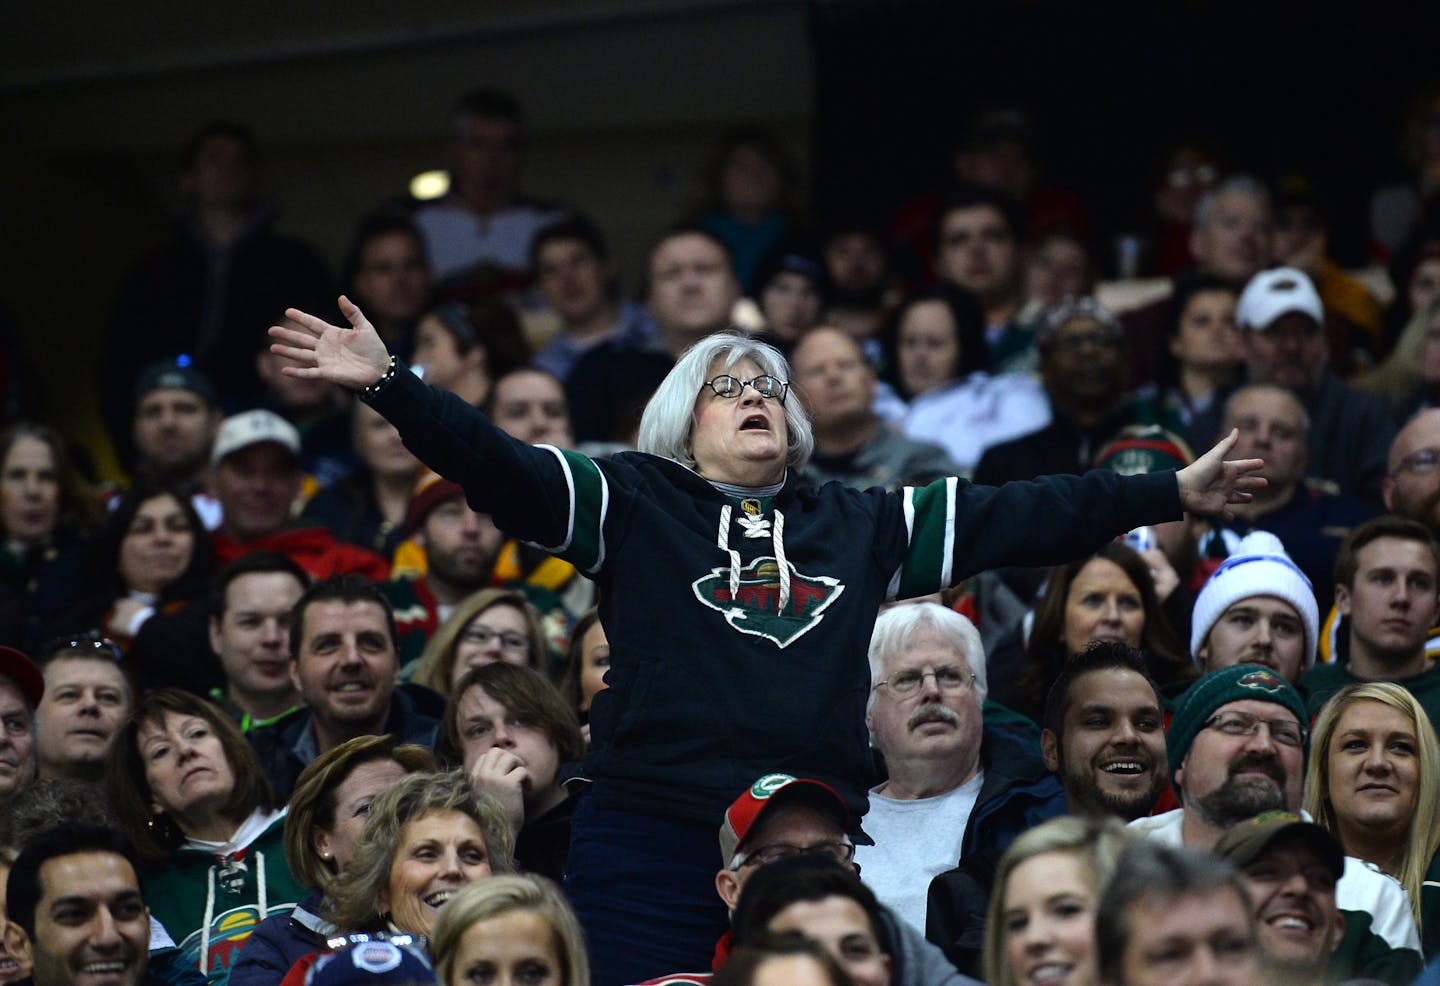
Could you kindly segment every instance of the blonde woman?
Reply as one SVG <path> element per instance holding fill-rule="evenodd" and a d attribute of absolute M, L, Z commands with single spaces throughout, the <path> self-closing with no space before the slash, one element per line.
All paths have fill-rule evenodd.
<path fill-rule="evenodd" d="M 1403 421 L 1417 411 L 1434 404 L 1440 391 L 1440 301 L 1435 301 L 1417 310 L 1406 323 L 1388 357 L 1357 381 L 1355 386 L 1379 394 L 1388 402 L 1399 420 Z"/>
<path fill-rule="evenodd" d="M 541 876 L 498 876 L 469 885 L 457 893 L 440 911 L 429 945 L 437 976 L 444 986 L 463 986 L 468 983 L 502 981 L 529 983 L 539 986 L 589 986 L 590 979 L 585 943 L 578 920 L 557 886 Z"/>
<path fill-rule="evenodd" d="M 461 676 L 472 667 L 498 662 L 529 666 L 542 673 L 548 673 L 548 655 L 545 634 L 540 615 L 521 591 L 487 587 L 461 601 L 453 613 L 435 632 L 416 663 L 411 680 L 448 697 Z"/>
<path fill-rule="evenodd" d="M 1427 956 L 1440 947 L 1440 825 L 1440 742 L 1424 709 L 1405 687 L 1389 682 L 1367 682 L 1345 686 L 1322 707 L 1314 724 L 1304 797 L 1304 810 L 1339 839 L 1346 854 L 1371 862 L 1400 881 L 1407 891 Z"/>
<path fill-rule="evenodd" d="M 1123 823 L 1114 818 L 1092 819 L 1065 815 L 1032 828 L 1016 839 L 1000 862 L 987 916 L 983 961 L 985 980 L 991 986 L 1036 986 L 1041 982 L 1055 986 L 1097 986 L 1098 974 L 1094 921 L 1100 898 L 1121 852 L 1132 838 Z"/>

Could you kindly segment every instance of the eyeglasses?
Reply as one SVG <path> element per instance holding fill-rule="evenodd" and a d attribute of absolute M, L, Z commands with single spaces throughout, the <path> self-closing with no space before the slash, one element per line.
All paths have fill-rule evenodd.
<path fill-rule="evenodd" d="M 474 643 L 480 646 L 487 646 L 494 640 L 498 638 L 502 649 L 514 651 L 529 651 L 529 642 L 528 638 L 512 631 L 495 631 L 483 626 L 477 625 L 466 628 L 459 636 L 462 641 Z"/>
<path fill-rule="evenodd" d="M 856 848 L 849 841 L 831 841 L 808 846 L 799 846 L 791 844 L 777 843 L 760 847 L 743 858 L 734 868 L 738 870 L 754 863 L 765 865 L 787 858 L 804 855 L 826 855 L 843 864 L 852 862 Z"/>
<path fill-rule="evenodd" d="M 920 689 L 926 677 L 934 677 L 937 688 L 943 692 L 957 692 L 973 685 L 976 681 L 976 675 L 965 670 L 958 666 L 949 666 L 929 671 L 921 671 L 917 669 L 905 669 L 877 683 L 875 689 L 886 686 L 897 696 L 907 696 L 916 692 Z"/>
<path fill-rule="evenodd" d="M 126 659 L 124 653 L 114 641 L 97 633 L 88 633 L 70 637 L 64 637 L 51 640 L 40 651 L 47 659 L 61 653 L 70 653 L 78 656 L 102 658 L 122 662 Z"/>
<path fill-rule="evenodd" d="M 1118 349 L 1121 344 L 1120 338 L 1111 330 L 1095 330 L 1064 334 L 1056 334 L 1049 345 L 1056 351 L 1067 353 L 1076 353 L 1088 346 L 1104 350 Z"/>
<path fill-rule="evenodd" d="M 1279 744 L 1297 748 L 1303 746 L 1307 731 L 1296 721 L 1281 719 L 1263 719 L 1248 712 L 1233 711 L 1214 715 L 1204 723 L 1204 728 L 1212 728 L 1226 735 L 1237 737 L 1255 736 L 1262 724 L 1266 726 L 1272 739 Z"/>
<path fill-rule="evenodd" d="M 1420 449 L 1401 459 L 1391 476 L 1406 472 L 1416 475 L 1426 475 L 1435 472 L 1440 463 L 1440 448 Z"/>
<path fill-rule="evenodd" d="M 721 374 L 705 382 L 702 386 L 707 387 L 719 397 L 726 399 L 740 398 L 745 387 L 750 387 L 762 398 L 775 399 L 783 403 L 788 390 L 788 383 L 766 373 L 746 381 L 728 374 Z"/>

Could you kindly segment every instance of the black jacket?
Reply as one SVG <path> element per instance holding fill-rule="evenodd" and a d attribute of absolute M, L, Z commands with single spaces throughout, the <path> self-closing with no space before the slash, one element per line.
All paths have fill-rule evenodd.
<path fill-rule="evenodd" d="M 881 601 L 929 593 L 983 569 L 1003 564 L 1049 564 L 1088 553 L 1127 528 L 1179 517 L 1178 487 L 1172 473 L 1124 478 L 1108 470 L 989 489 L 953 479 L 897 492 L 851 490 L 837 483 L 807 488 L 791 473 L 775 497 L 733 498 L 679 463 L 644 453 L 624 452 L 603 460 L 515 441 L 454 395 L 430 388 L 402 369 L 372 403 L 396 425 L 408 448 L 443 476 L 463 486 L 472 509 L 488 513 L 506 534 L 545 545 L 598 582 L 600 617 L 611 646 L 612 666 L 591 710 L 591 749 L 584 765 L 598 805 L 716 824 L 737 793 L 770 771 L 813 777 L 835 784 L 861 815 L 872 776 L 864 711 L 871 684 L 866 647 Z"/>
<path fill-rule="evenodd" d="M 267 724 L 250 729 L 246 734 L 257 753 L 263 770 L 280 801 L 288 801 L 299 775 L 308 762 L 302 758 L 294 747 L 311 724 L 311 710 L 301 707 Z M 403 683 L 397 686 L 392 696 L 389 713 L 381 733 L 394 735 L 403 743 L 414 743 L 433 750 L 444 709 L 444 698 L 429 689 L 412 683 Z"/>
<path fill-rule="evenodd" d="M 926 937 L 940 948 L 962 973 L 978 977 L 985 934 L 986 913 L 999 861 L 1016 837 L 1034 825 L 1066 813 L 1066 798 L 1058 779 L 1046 768 L 1033 743 L 1001 728 L 986 726 L 982 737 L 981 760 L 986 777 L 968 822 L 957 867 L 936 876 L 930 884 L 926 915 Z"/>

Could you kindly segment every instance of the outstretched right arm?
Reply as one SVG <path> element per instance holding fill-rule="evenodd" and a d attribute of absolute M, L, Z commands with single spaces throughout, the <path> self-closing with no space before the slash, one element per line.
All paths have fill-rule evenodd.
<path fill-rule="evenodd" d="M 597 490 L 605 483 L 594 463 L 580 454 L 531 447 L 496 428 L 486 416 L 451 393 L 428 387 L 408 372 L 400 372 L 369 403 L 396 426 L 406 446 L 433 471 L 461 485 L 472 508 L 491 515 L 505 533 L 546 546 L 586 570 L 599 565 L 602 556 L 578 549 L 601 542 L 598 526 L 602 517 L 587 518 L 585 490 Z M 296 327 L 271 326 L 272 351 L 293 361 L 283 369 L 287 375 L 326 380 L 359 391 L 378 382 L 388 369 L 391 359 L 377 332 L 357 307 L 342 297 L 339 304 L 351 327 L 334 326 L 313 315 L 291 309 L 286 314 Z"/>

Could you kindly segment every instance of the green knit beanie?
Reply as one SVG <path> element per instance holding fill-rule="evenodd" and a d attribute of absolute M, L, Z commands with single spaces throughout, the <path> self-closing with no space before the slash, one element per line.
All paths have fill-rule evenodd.
<path fill-rule="evenodd" d="M 1307 755 L 1309 746 L 1308 719 L 1303 699 L 1292 685 L 1267 667 L 1255 664 L 1242 664 L 1216 670 L 1195 681 L 1186 692 L 1174 714 L 1166 738 L 1171 781 L 1178 791 L 1180 786 L 1175 780 L 1175 775 L 1200 730 L 1217 709 L 1229 703 L 1244 700 L 1272 702 L 1291 711 L 1305 729 L 1305 751 Z"/>

